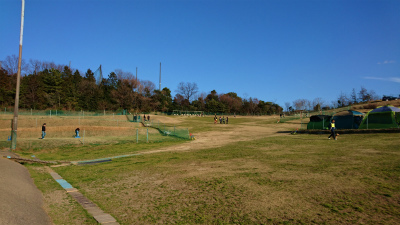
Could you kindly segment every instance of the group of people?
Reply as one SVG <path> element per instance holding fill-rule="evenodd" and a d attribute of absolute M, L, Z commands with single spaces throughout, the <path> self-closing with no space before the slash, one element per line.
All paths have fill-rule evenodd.
<path fill-rule="evenodd" d="M 42 134 L 41 139 L 45 139 L 46 133 L 46 123 L 43 123 L 42 128 Z M 80 130 L 80 128 L 76 128 L 75 131 L 75 138 L 80 138 L 79 134 Z"/>
<path fill-rule="evenodd" d="M 150 121 L 150 116 L 148 115 L 146 119 L 146 115 L 143 115 L 143 120 L 146 121 Z"/>
<path fill-rule="evenodd" d="M 335 131 L 335 120 L 332 120 L 330 124 L 330 129 L 331 133 L 329 137 L 328 138 L 329 140 L 332 136 L 334 139 L 335 140 L 337 140 L 337 135 L 338 135 Z M 224 116 L 221 118 L 220 116 L 219 119 L 220 124 L 228 124 L 229 119 L 230 118 L 226 117 L 226 120 Z M 43 123 L 42 128 L 42 139 L 45 139 L 46 133 L 46 123 Z M 76 136 L 74 137 L 78 138 L 80 137 L 79 134 L 80 128 L 76 128 L 75 131 Z M 216 124 L 218 123 L 218 119 L 216 115 L 215 114 L 214 120 L 214 124 Z M 147 120 L 149 121 L 150 120 L 150 116 L 147 116 Z M 146 117 L 144 114 L 143 119 L 144 117 L 144 121 L 146 121 Z"/>
<path fill-rule="evenodd" d="M 219 119 L 220 124 L 228 124 L 229 119 L 227 116 L 225 120 L 225 118 L 223 115 L 222 119 L 220 116 Z M 217 124 L 218 123 L 218 119 L 216 115 L 215 114 L 214 120 L 214 124 Z"/>

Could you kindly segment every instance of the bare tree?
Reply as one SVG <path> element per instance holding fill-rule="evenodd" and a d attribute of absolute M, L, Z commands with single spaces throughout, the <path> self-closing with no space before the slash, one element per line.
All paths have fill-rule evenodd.
<path fill-rule="evenodd" d="M 5 60 L 3 61 L 2 62 L 2 68 L 6 70 L 10 76 L 11 75 L 17 74 L 18 70 L 18 65 L 19 57 L 15 55 L 11 55 L 13 56 L 7 56 Z M 25 73 L 28 69 L 28 65 L 26 64 L 24 59 L 22 59 L 21 62 L 21 74 Z"/>
<path fill-rule="evenodd" d="M 130 80 L 134 79 L 136 77 L 130 72 L 126 72 L 120 69 L 115 69 L 115 71 L 114 71 L 117 76 L 118 79 L 121 80 L 125 79 Z"/>
<path fill-rule="evenodd" d="M 313 110 L 316 111 L 320 111 L 322 109 L 324 102 L 321 98 L 318 97 L 314 99 L 313 102 Z"/>
<path fill-rule="evenodd" d="M 355 90 L 353 87 L 352 93 L 350 99 L 351 97 L 352 104 L 356 104 L 358 102 L 357 99 L 357 95 Z"/>
<path fill-rule="evenodd" d="M 176 91 L 177 93 L 181 95 L 186 99 L 190 101 L 193 96 L 198 92 L 198 88 L 197 84 L 193 82 L 194 83 L 186 82 L 188 83 L 180 82 Z"/>
<path fill-rule="evenodd" d="M 155 84 L 152 82 L 148 80 L 141 80 L 138 87 L 138 92 L 142 94 L 143 96 L 150 97 L 153 93 L 155 89 Z M 132 79 L 133 82 L 136 79 Z"/>
<path fill-rule="evenodd" d="M 293 104 L 296 110 L 300 110 L 301 111 L 305 110 L 306 105 L 306 101 L 308 100 L 302 99 L 298 99 L 294 101 Z"/>
<path fill-rule="evenodd" d="M 349 99 L 345 93 L 341 92 L 341 93 L 338 98 L 337 101 L 338 105 L 336 106 L 341 107 L 342 107 L 346 106 L 350 104 L 350 100 Z"/>
<path fill-rule="evenodd" d="M 285 102 L 286 113 L 287 112 L 289 112 L 290 104 L 289 102 Z"/>

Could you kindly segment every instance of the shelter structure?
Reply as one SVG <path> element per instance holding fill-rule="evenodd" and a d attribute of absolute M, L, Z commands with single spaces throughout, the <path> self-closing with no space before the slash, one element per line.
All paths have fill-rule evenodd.
<path fill-rule="evenodd" d="M 364 115 L 363 113 L 357 111 L 347 110 L 346 111 L 342 111 L 337 113 L 333 115 L 332 119 L 336 120 L 335 121 L 336 130 L 337 129 L 358 129 L 363 119 Z"/>
<path fill-rule="evenodd" d="M 329 129 L 329 126 L 332 116 L 326 115 L 314 115 L 310 117 L 310 121 L 307 125 L 307 129 Z"/>
<path fill-rule="evenodd" d="M 399 128 L 400 124 L 400 109 L 396 107 L 392 106 L 381 106 L 368 112 L 367 114 L 363 120 L 360 126 L 360 129 L 380 129 L 395 128 Z"/>

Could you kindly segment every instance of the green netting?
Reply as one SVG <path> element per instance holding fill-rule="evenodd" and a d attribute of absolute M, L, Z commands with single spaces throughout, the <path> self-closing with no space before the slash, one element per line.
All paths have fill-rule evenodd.
<path fill-rule="evenodd" d="M 33 110 L 19 109 L 18 115 L 22 115 L 43 116 L 79 116 L 83 117 L 88 116 L 101 116 L 120 115 L 127 115 L 129 114 L 127 110 L 108 111 L 104 110 L 90 111 L 84 111 L 58 110 Z M 5 115 L 9 115 L 13 114 L 13 109 L 6 109 L 0 113 L 1 114 Z"/>
<path fill-rule="evenodd" d="M 151 127 L 156 129 L 160 132 L 159 133 L 165 136 L 172 136 L 184 139 L 190 139 L 189 129 L 188 131 L 188 129 L 177 128 L 176 126 L 167 125 L 157 120 L 152 120 L 148 121 L 145 121 L 143 122 L 144 126 L 149 127 Z"/>

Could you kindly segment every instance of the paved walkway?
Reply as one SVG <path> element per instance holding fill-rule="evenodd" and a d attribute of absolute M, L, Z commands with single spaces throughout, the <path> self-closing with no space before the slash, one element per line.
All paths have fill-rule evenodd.
<path fill-rule="evenodd" d="M 0 225 L 19 225 L 23 224 L 38 225 L 44 225 L 51 224 L 50 219 L 43 208 L 43 198 L 42 194 L 35 185 L 27 169 L 18 163 L 14 162 L 3 157 L 4 155 L 11 154 L 3 151 L 0 154 Z"/>

